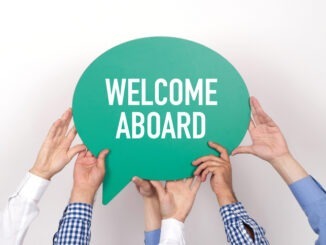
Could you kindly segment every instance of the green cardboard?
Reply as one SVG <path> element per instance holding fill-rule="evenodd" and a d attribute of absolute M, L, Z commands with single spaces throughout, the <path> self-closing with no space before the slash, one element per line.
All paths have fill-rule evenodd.
<path fill-rule="evenodd" d="M 188 40 L 170 37 L 151 37 L 133 40 L 119 45 L 105 52 L 91 63 L 82 75 L 76 87 L 73 99 L 73 117 L 78 132 L 82 140 L 93 154 L 97 155 L 102 149 L 107 148 L 111 151 L 106 161 L 106 173 L 103 184 L 103 204 L 110 202 L 131 180 L 134 175 L 145 179 L 156 180 L 175 180 L 192 176 L 194 169 L 191 162 L 202 155 L 214 153 L 207 145 L 208 140 L 217 142 L 226 147 L 229 153 L 240 144 L 248 128 L 250 117 L 249 94 L 244 82 L 237 70 L 224 58 L 213 50 L 202 45 Z M 126 90 L 119 100 L 117 94 L 112 93 L 115 85 L 121 93 L 124 82 Z M 160 84 L 157 79 L 163 79 Z"/>

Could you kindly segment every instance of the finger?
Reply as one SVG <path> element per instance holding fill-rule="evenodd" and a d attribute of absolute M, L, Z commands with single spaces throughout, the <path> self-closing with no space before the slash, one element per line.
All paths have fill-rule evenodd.
<path fill-rule="evenodd" d="M 251 119 L 249 125 L 249 131 L 250 131 L 254 129 L 255 129 L 255 124 L 253 120 L 254 119 Z"/>
<path fill-rule="evenodd" d="M 214 155 L 207 155 L 209 156 L 204 156 L 199 158 L 192 162 L 193 165 L 198 166 L 198 165 L 204 163 L 202 162 L 213 161 L 222 161 L 222 159 Z"/>
<path fill-rule="evenodd" d="M 186 187 L 187 185 L 190 189 L 192 184 L 192 183 L 194 179 L 194 177 L 190 177 L 192 178 L 187 178 L 185 181 Z"/>
<path fill-rule="evenodd" d="M 63 114 L 61 118 L 63 122 L 63 126 L 62 135 L 66 135 L 68 128 L 72 118 L 72 109 L 70 108 L 68 108 L 64 114 Z"/>
<path fill-rule="evenodd" d="M 210 147 L 214 149 L 220 153 L 220 157 L 226 160 L 230 159 L 229 158 L 229 156 L 227 150 L 222 146 L 214 142 L 210 141 L 208 142 L 210 143 L 208 143 Z"/>
<path fill-rule="evenodd" d="M 254 154 L 252 146 L 241 146 L 237 147 L 234 151 L 233 149 L 232 156 L 239 154 Z"/>
<path fill-rule="evenodd" d="M 92 157 L 93 156 L 91 152 L 91 151 L 88 150 L 86 156 L 87 157 Z"/>
<path fill-rule="evenodd" d="M 48 133 L 47 138 L 50 139 L 54 138 L 54 135 L 55 137 L 57 131 L 60 124 L 60 119 L 59 119 L 55 121 L 52 125 Z"/>
<path fill-rule="evenodd" d="M 77 159 L 84 158 L 86 156 L 87 150 L 86 149 L 82 151 L 78 154 L 77 158 L 79 158 Z"/>
<path fill-rule="evenodd" d="M 207 175 L 210 173 L 212 173 L 213 175 L 214 171 L 218 168 L 216 167 L 209 167 L 205 169 L 202 173 L 200 177 L 203 183 L 204 182 L 205 182 L 207 178 Z"/>
<path fill-rule="evenodd" d="M 205 182 L 208 174 L 210 173 L 210 170 L 211 169 L 207 168 L 201 173 L 200 178 L 202 182 Z"/>
<path fill-rule="evenodd" d="M 275 124 L 274 122 L 265 111 L 264 111 L 259 102 L 256 98 L 252 96 L 250 100 L 250 102 L 254 112 L 255 112 L 255 122 L 259 124 L 269 124 L 273 126 Z"/>
<path fill-rule="evenodd" d="M 86 153 L 86 146 L 83 144 L 79 144 L 77 145 L 76 145 L 70 149 L 69 150 L 67 153 L 69 159 L 71 160 L 74 156 L 80 152 L 85 151 L 85 154 L 82 156 L 85 157 Z"/>
<path fill-rule="evenodd" d="M 145 187 L 150 185 L 149 181 L 145 180 L 142 179 L 136 176 L 132 178 L 132 181 L 139 189 L 140 187 L 145 188 Z"/>
<path fill-rule="evenodd" d="M 199 177 L 195 177 L 195 178 L 192 184 L 191 189 L 194 193 L 197 193 L 200 187 L 201 183 L 201 181 Z"/>
<path fill-rule="evenodd" d="M 59 121 L 58 124 L 56 132 L 53 138 L 55 139 L 53 140 L 57 140 L 59 137 L 60 139 L 62 134 L 63 122 L 61 118 L 57 121 Z"/>
<path fill-rule="evenodd" d="M 75 126 L 73 126 L 69 131 L 65 139 L 63 144 L 64 144 L 65 147 L 69 148 L 71 145 L 77 134 L 77 132 Z"/>
<path fill-rule="evenodd" d="M 161 182 L 159 181 L 150 181 L 151 185 L 152 184 L 156 191 L 160 199 L 165 195 L 165 190 Z"/>
<path fill-rule="evenodd" d="M 109 150 L 107 149 L 103 150 L 102 150 L 99 155 L 97 161 L 97 166 L 102 169 L 105 169 L 105 159 L 109 152 Z"/>
<path fill-rule="evenodd" d="M 222 166 L 223 164 L 218 162 L 212 161 L 206 161 L 197 168 L 194 174 L 196 176 L 200 175 L 201 172 L 205 169 L 209 167 L 213 167 L 213 166 L 217 167 L 218 166 Z"/>

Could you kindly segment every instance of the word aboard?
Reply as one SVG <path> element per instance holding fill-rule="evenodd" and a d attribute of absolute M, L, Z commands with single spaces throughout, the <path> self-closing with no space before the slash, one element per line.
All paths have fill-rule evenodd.
<path fill-rule="evenodd" d="M 125 78 L 119 79 L 115 78 L 112 80 L 108 78 L 105 79 L 107 92 L 108 102 L 110 106 L 116 105 L 123 106 L 126 102 L 128 106 L 150 106 L 154 108 L 166 105 L 176 106 L 177 107 L 197 105 L 202 106 L 217 106 L 218 102 L 216 97 L 217 93 L 216 85 L 219 79 L 215 78 L 199 78 L 194 85 L 188 77 L 183 80 L 176 78 L 169 81 L 163 78 L 155 79 L 153 95 L 155 96 L 148 96 L 147 81 L 145 78 Z M 129 139 L 140 139 L 146 135 L 152 139 L 164 138 L 180 139 L 185 136 L 188 139 L 199 139 L 205 137 L 206 127 L 206 118 L 204 113 L 196 111 L 191 113 L 180 110 L 176 112 L 166 112 L 163 119 L 161 114 L 156 111 L 151 111 L 146 115 L 142 112 L 134 110 L 129 114 L 124 111 L 121 112 L 119 122 L 117 126 L 116 139 L 124 138 Z M 153 97 L 153 100 L 148 98 Z"/>

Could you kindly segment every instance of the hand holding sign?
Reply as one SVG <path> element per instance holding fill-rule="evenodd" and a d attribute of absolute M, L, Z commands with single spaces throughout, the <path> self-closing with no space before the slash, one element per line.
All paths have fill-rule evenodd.
<path fill-rule="evenodd" d="M 154 180 L 174 180 L 192 176 L 194 168 L 191 163 L 199 156 L 210 153 L 206 144 L 208 140 L 218 141 L 230 152 L 239 145 L 246 132 L 250 119 L 249 96 L 245 85 L 241 77 L 234 67 L 221 56 L 209 48 L 187 40 L 167 37 L 155 37 L 134 40 L 117 46 L 109 50 L 95 60 L 86 70 L 80 79 L 75 91 L 73 102 L 73 108 L 75 124 L 81 138 L 91 152 L 96 156 L 102 149 L 111 148 L 110 162 L 107 166 L 107 172 L 104 180 L 103 203 L 107 203 L 123 188 L 130 182 L 133 176 Z"/>

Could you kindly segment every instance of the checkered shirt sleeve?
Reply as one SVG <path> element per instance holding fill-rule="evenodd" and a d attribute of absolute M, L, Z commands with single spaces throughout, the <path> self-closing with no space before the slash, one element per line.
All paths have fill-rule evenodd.
<path fill-rule="evenodd" d="M 63 216 L 60 221 L 58 230 L 55 234 L 53 238 L 53 245 L 90 245 L 91 232 L 92 206 L 88 204 L 82 203 L 70 203 L 66 208 L 64 212 Z"/>
<path fill-rule="evenodd" d="M 241 202 L 231 204 L 227 205 L 221 207 L 220 211 L 224 224 L 228 242 L 232 245 L 269 245 L 269 243 L 265 236 L 265 232 L 263 228 L 259 226 L 257 222 L 251 218 L 250 218 L 248 214 L 245 210 Z M 254 242 L 247 232 L 245 228 L 245 224 L 250 227 L 253 231 L 254 235 Z"/>

